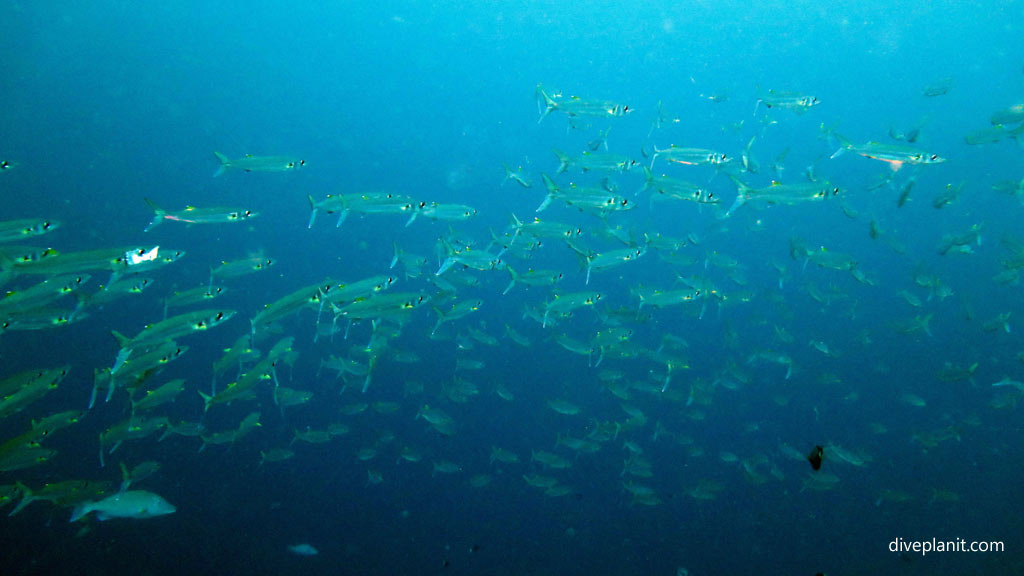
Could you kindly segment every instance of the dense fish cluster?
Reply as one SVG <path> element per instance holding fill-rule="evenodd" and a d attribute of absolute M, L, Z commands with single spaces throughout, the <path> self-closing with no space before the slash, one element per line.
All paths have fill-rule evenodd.
<path fill-rule="evenodd" d="M 959 272 L 989 286 L 1018 286 L 1024 263 L 1024 241 L 1006 233 L 989 239 L 984 220 L 932 239 L 932 247 L 907 246 L 889 225 L 896 210 L 970 213 L 975 197 L 1001 192 L 1024 201 L 1024 181 L 964 181 L 957 176 L 957 158 L 969 147 L 1018 141 L 1024 129 L 1024 108 L 1006 107 L 956 145 L 928 142 L 928 126 L 851 138 L 860 127 L 835 125 L 840 113 L 811 94 L 760 89 L 752 117 L 738 118 L 707 142 L 674 129 L 680 120 L 659 102 L 645 113 L 624 102 L 569 95 L 538 85 L 539 119 L 521 119 L 574 145 L 527 163 L 495 158 L 493 186 L 443 201 L 408 191 L 341 190 L 289 192 L 293 202 L 309 203 L 310 217 L 295 228 L 294 245 L 327 228 L 337 251 L 354 253 L 359 242 L 393 243 L 393 258 L 361 263 L 371 274 L 293 278 L 289 292 L 269 293 L 260 282 L 275 267 L 274 245 L 248 255 L 195 254 L 154 242 L 68 251 L 57 219 L 28 217 L 0 222 L 0 353 L 16 339 L 31 338 L 42 348 L 73 350 L 61 340 L 71 324 L 90 324 L 107 333 L 106 314 L 127 301 L 148 301 L 155 312 L 93 347 L 106 351 L 106 361 L 89 365 L 57 353 L 49 364 L 11 370 L 5 360 L 0 387 L 0 503 L 16 515 L 37 501 L 65 511 L 70 520 L 152 517 L 198 506 L 181 494 L 157 494 L 129 487 L 159 474 L 167 445 L 187 443 L 211 460 L 226 449 L 249 455 L 253 472 L 302 459 L 312 444 L 333 446 L 333 459 L 365 469 L 367 490 L 408 476 L 444 478 L 459 490 L 491 490 L 541 499 L 580 496 L 598 477 L 619 486 L 621 502 L 638 509 L 677 500 L 711 501 L 743 487 L 776 483 L 790 492 L 838 489 L 844 476 L 870 466 L 881 442 L 898 442 L 917 452 L 967 440 L 983 415 L 948 413 L 918 420 L 912 437 L 893 438 L 890 428 L 907 414 L 929 411 L 929 396 L 952 386 L 983 388 L 993 411 L 1015 406 L 1024 394 L 1020 362 L 951 357 L 938 366 L 888 354 L 874 342 L 896 337 L 927 349 L 935 331 L 955 329 L 966 335 L 1014 335 L 1012 308 L 979 317 L 957 287 Z M 263 206 L 211 207 L 199 205 L 169 209 L 149 199 L 154 220 L 137 228 L 187 236 L 192 225 L 261 228 Z M 298 157 L 217 155 L 221 179 L 278 178 L 284 197 L 291 171 L 319 169 Z M 762 449 L 731 452 L 701 436 L 707 419 L 732 405 L 744 424 L 735 434 Z M 910 501 L 953 502 L 956 491 L 893 481 L 873 494 L 872 505 Z M 861 382 L 843 380 L 853 365 L 865 379 L 892 379 L 887 414 L 874 410 L 857 419 Z M 62 458 L 95 460 L 95 475 L 72 479 L 47 472 Z M 770 414 L 798 403 L 811 431 L 772 428 Z M 178 270 L 207 268 L 209 279 L 196 287 L 169 289 Z M 849 420 L 850 433 L 821 438 L 817 417 Z M 86 425 L 100 434 L 65 451 L 60 437 Z M 348 228 L 354 219 L 372 220 L 373 238 L 354 237 Z M 923 89 L 922 98 L 942 97 L 953 87 L 947 78 Z M 516 206 L 512 211 L 487 211 L 487 195 L 499 195 Z M 976 265 L 970 256 L 984 249 L 998 255 L 998 265 Z M 496 358 L 533 358 L 514 370 L 493 366 Z M 419 242 L 398 242 L 398 231 L 417 227 Z M 647 138 L 617 141 L 629 123 Z M 896 285 L 877 281 L 881 269 L 907 280 Z M 287 548 L 296 555 L 315 555 L 318 549 L 304 543 Z M 502 411 L 513 409 L 535 420 L 506 422 Z M 712 96 L 694 106 L 715 107 L 726 96 Z M 687 463 L 686 475 L 674 473 L 665 462 Z M 4 160 L 3 172 L 31 169 Z M 475 450 L 450 449 L 454 437 Z M 993 384 L 978 375 L 1002 370 Z M 477 434 L 485 421 L 501 427 Z"/>

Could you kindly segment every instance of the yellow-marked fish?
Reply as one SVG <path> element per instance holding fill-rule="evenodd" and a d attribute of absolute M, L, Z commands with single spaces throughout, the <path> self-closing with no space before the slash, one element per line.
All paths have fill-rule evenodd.
<path fill-rule="evenodd" d="M 240 170 L 246 172 L 283 172 L 292 171 L 305 166 L 305 160 L 296 157 L 276 156 L 260 156 L 248 155 L 233 160 L 214 150 L 214 154 L 220 162 L 220 166 L 213 177 L 218 177 L 228 170 Z"/>
<path fill-rule="evenodd" d="M 601 299 L 602 295 L 598 292 L 574 292 L 576 293 L 555 294 L 552 299 L 547 302 L 544 307 L 544 312 L 542 320 L 542 326 L 546 327 L 547 321 L 552 313 L 559 315 L 568 313 L 576 309 L 587 306 L 592 306 Z"/>
<path fill-rule="evenodd" d="M 4 387 L 20 384 L 18 388 L 4 394 L 0 401 L 0 420 L 18 412 L 57 388 L 59 384 L 68 373 L 69 367 L 64 366 L 57 368 L 47 369 L 23 373 L 10 378 L 4 381 Z"/>
<path fill-rule="evenodd" d="M 218 326 L 229 320 L 237 313 L 233 310 L 208 309 L 185 313 L 148 325 L 133 337 L 129 338 L 116 331 L 112 332 L 121 347 L 114 365 L 111 369 L 112 374 L 116 373 L 124 364 L 135 350 L 157 346 L 168 340 L 173 340 L 179 337 Z"/>
<path fill-rule="evenodd" d="M 366 319 L 371 320 L 386 317 L 394 317 L 398 315 L 404 315 L 430 301 L 429 295 L 409 292 L 405 293 L 393 293 L 381 294 L 358 300 L 338 309 L 336 315 L 352 320 Z"/>
<path fill-rule="evenodd" d="M 502 186 L 506 181 L 510 180 L 514 181 L 524 188 L 528 188 L 532 187 L 532 183 L 527 178 L 524 174 L 522 166 L 518 167 L 516 170 L 512 170 L 508 164 L 502 163 L 505 170 L 505 176 L 502 182 Z"/>
<path fill-rule="evenodd" d="M 210 301 L 223 295 L 227 290 L 224 286 L 205 285 L 182 291 L 176 291 L 170 296 L 164 299 L 164 311 L 165 317 L 169 309 L 189 306 Z"/>
<path fill-rule="evenodd" d="M 272 259 L 266 257 L 261 254 L 257 254 L 244 259 L 232 261 L 222 261 L 220 265 L 215 268 L 211 268 L 211 284 L 214 278 L 226 279 L 231 278 L 236 278 L 268 269 L 276 262 Z"/>
<path fill-rule="evenodd" d="M 190 206 L 178 211 L 167 211 L 156 204 L 147 197 L 145 201 L 154 212 L 154 218 L 143 231 L 148 232 L 166 220 L 180 222 L 190 225 L 197 224 L 207 224 L 239 222 L 256 217 L 258 213 L 245 209 L 213 207 L 201 208 Z"/>
<path fill-rule="evenodd" d="M 184 391 L 185 380 L 180 378 L 169 381 L 162 385 L 154 389 L 143 392 L 140 394 L 134 394 L 131 400 L 132 414 L 135 414 L 147 411 L 167 403 L 173 402 L 180 393 Z"/>
<path fill-rule="evenodd" d="M 565 99 L 559 94 L 548 94 L 539 83 L 535 91 L 538 102 L 538 108 L 542 107 L 539 123 L 553 111 L 560 111 L 571 117 L 583 116 L 602 117 L 622 117 L 631 112 L 630 106 L 611 101 L 586 99 L 575 96 Z"/>
<path fill-rule="evenodd" d="M 438 307 L 433 308 L 438 317 L 437 323 L 431 333 L 433 336 L 444 322 L 453 321 L 464 317 L 479 310 L 483 303 L 481 300 L 466 300 L 457 303 L 446 309 L 442 309 Z"/>
<path fill-rule="evenodd" d="M 57 229 L 60 227 L 60 223 L 54 220 L 40 219 L 20 219 L 0 222 L 0 244 L 4 243 L 17 242 L 29 238 L 42 235 Z"/>
<path fill-rule="evenodd" d="M 435 202 L 420 202 L 414 206 L 413 212 L 406 224 L 407 228 L 421 214 L 425 217 L 435 220 L 444 221 L 464 221 L 469 219 L 477 214 L 477 210 L 469 206 L 458 204 L 442 204 Z"/>
<path fill-rule="evenodd" d="M 730 216 L 740 207 L 746 204 L 754 202 L 772 205 L 791 205 L 821 201 L 839 195 L 842 190 L 826 181 L 811 182 L 795 184 L 783 184 L 775 182 L 770 186 L 762 188 L 753 188 L 733 177 L 738 188 L 738 192 L 733 204 L 726 212 L 724 216 Z"/>

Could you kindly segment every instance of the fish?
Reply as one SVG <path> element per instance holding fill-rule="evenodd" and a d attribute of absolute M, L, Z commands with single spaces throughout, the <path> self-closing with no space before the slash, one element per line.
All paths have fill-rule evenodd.
<path fill-rule="evenodd" d="M 554 154 L 558 157 L 560 164 L 555 174 L 561 174 L 565 172 L 571 167 L 576 167 L 585 172 L 593 171 L 624 172 L 637 164 L 636 160 L 622 155 L 584 151 L 579 157 L 573 157 L 557 149 L 553 149 Z"/>
<path fill-rule="evenodd" d="M 713 150 L 697 148 L 686 148 L 673 145 L 665 149 L 660 149 L 654 146 L 650 167 L 653 170 L 654 161 L 659 157 L 663 157 L 666 161 L 688 165 L 712 165 L 716 166 L 725 164 L 731 162 L 732 158 L 723 153 L 717 152 Z"/>
<path fill-rule="evenodd" d="M 652 195 L 651 199 L 664 199 L 683 200 L 703 204 L 716 204 L 720 201 L 718 196 L 712 192 L 694 184 L 664 176 L 655 177 L 649 168 L 644 166 L 645 183 L 639 192 L 643 192 L 652 188 L 658 195 Z"/>
<path fill-rule="evenodd" d="M 596 292 L 577 292 L 573 293 L 567 293 L 562 295 L 554 294 L 553 299 L 547 302 L 544 307 L 544 312 L 541 326 L 546 327 L 547 322 L 551 313 L 553 312 L 560 315 L 568 313 L 578 308 L 586 306 L 591 306 L 601 299 L 601 294 Z"/>
<path fill-rule="evenodd" d="M 535 92 L 539 108 L 543 107 L 538 124 L 553 111 L 561 111 L 571 118 L 579 116 L 612 117 L 623 117 L 633 110 L 627 105 L 610 101 L 586 99 L 575 96 L 563 99 L 560 94 L 548 94 L 539 83 Z"/>
<path fill-rule="evenodd" d="M 111 331 L 121 347 L 111 373 L 116 373 L 128 359 L 134 350 L 156 346 L 170 340 L 199 331 L 204 331 L 210 328 L 220 325 L 229 320 L 237 313 L 233 310 L 208 309 L 192 312 L 188 312 L 151 324 L 146 325 L 138 334 L 130 338 L 116 331 Z"/>
<path fill-rule="evenodd" d="M 146 202 L 154 212 L 154 218 L 143 232 L 148 232 L 164 221 L 175 221 L 185 223 L 189 225 L 196 224 L 206 224 L 240 222 L 258 216 L 257 212 L 245 209 L 212 207 L 208 208 L 198 208 L 190 206 L 178 211 L 167 211 L 148 198 L 144 198 Z"/>
<path fill-rule="evenodd" d="M 15 242 L 49 233 L 61 227 L 60 221 L 45 219 L 20 219 L 0 222 L 0 244 Z"/>
<path fill-rule="evenodd" d="M 926 97 L 935 97 L 947 94 L 951 88 L 954 80 L 950 77 L 944 77 L 928 85 L 922 90 L 922 94 Z"/>
<path fill-rule="evenodd" d="M 824 457 L 824 449 L 821 445 L 816 445 L 807 457 L 807 459 L 810 463 L 814 471 L 819 471 Z"/>
<path fill-rule="evenodd" d="M 477 214 L 477 210 L 469 206 L 458 204 L 442 204 L 435 202 L 427 203 L 423 201 L 415 205 L 413 212 L 406 224 L 406 228 L 413 223 L 418 215 L 422 214 L 424 217 L 440 221 L 464 221 L 469 219 Z"/>
<path fill-rule="evenodd" d="M 88 502 L 81 504 L 74 509 L 69 522 L 76 522 L 91 513 L 95 512 L 98 520 L 103 521 L 113 518 L 145 519 L 170 514 L 176 512 L 176 507 L 162 497 L 154 493 L 141 490 L 128 490 L 98 501 Z"/>
<path fill-rule="evenodd" d="M 523 173 L 523 169 L 521 166 L 514 170 L 507 164 L 502 163 L 505 170 L 505 176 L 502 182 L 502 186 L 506 181 L 510 180 L 514 181 L 524 188 L 531 188 L 532 184 Z"/>
<path fill-rule="evenodd" d="M 1000 125 L 1013 124 L 1024 121 L 1024 104 L 1019 104 L 1000 110 L 992 114 L 990 118 L 990 123 L 993 125 Z"/>
<path fill-rule="evenodd" d="M 319 551 L 313 546 L 307 543 L 288 545 L 287 549 L 290 553 L 301 556 L 314 556 L 319 554 Z"/>
<path fill-rule="evenodd" d="M 247 172 L 283 172 L 295 170 L 306 165 L 306 161 L 295 157 L 277 156 L 261 156 L 247 155 L 233 160 L 214 150 L 214 154 L 221 163 L 213 177 L 218 177 L 230 169 L 235 169 Z"/>
<path fill-rule="evenodd" d="M 826 181 L 791 184 L 783 184 L 775 181 L 769 186 L 761 188 L 753 188 L 737 179 L 733 178 L 738 188 L 737 196 L 730 208 L 725 212 L 725 216 L 730 216 L 743 205 L 753 202 L 761 202 L 771 205 L 792 205 L 810 202 L 815 202 L 838 196 L 842 190 Z"/>
<path fill-rule="evenodd" d="M 932 165 L 946 162 L 945 158 L 933 153 L 924 151 L 916 148 L 901 144 L 889 144 L 872 141 L 862 144 L 856 144 L 829 130 L 825 130 L 828 135 L 838 140 L 839 148 L 829 158 L 834 159 L 849 151 L 853 152 L 862 156 L 888 163 L 892 171 L 898 171 L 904 164 L 919 165 Z"/>
<path fill-rule="evenodd" d="M 1006 375 L 1004 378 L 996 382 L 992 383 L 992 387 L 1008 387 L 1016 389 L 1020 392 L 1024 392 L 1024 382 L 1013 380 Z"/>
<path fill-rule="evenodd" d="M 815 96 L 793 92 L 777 91 L 769 89 L 767 94 L 760 94 L 755 107 L 755 115 L 759 105 L 763 104 L 767 108 L 779 108 L 791 110 L 799 114 L 803 114 L 812 107 L 820 104 L 820 100 Z"/>

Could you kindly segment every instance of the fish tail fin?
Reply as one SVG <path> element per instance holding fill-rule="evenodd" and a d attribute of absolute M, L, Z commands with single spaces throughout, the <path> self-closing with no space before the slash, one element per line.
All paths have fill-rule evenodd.
<path fill-rule="evenodd" d="M 154 212 L 153 220 L 148 224 L 143 232 L 147 232 L 154 228 L 162 222 L 166 215 L 166 211 L 159 207 L 155 202 L 148 198 L 143 198 L 147 204 Z"/>
<path fill-rule="evenodd" d="M 122 481 L 118 494 L 124 494 L 128 489 L 132 481 L 127 467 L 123 461 L 119 463 L 122 474 Z"/>
<path fill-rule="evenodd" d="M 540 112 L 540 117 L 538 120 L 538 124 L 542 122 L 544 118 L 546 118 L 551 111 L 557 109 L 557 102 L 554 100 L 545 92 L 539 83 L 536 89 L 537 102 L 539 110 L 543 104 L 543 108 Z"/>
<path fill-rule="evenodd" d="M 118 352 L 117 356 L 116 356 L 114 365 L 110 368 L 110 373 L 112 377 L 124 364 L 128 359 L 132 352 L 132 348 L 126 348 L 122 347 Z"/>
<path fill-rule="evenodd" d="M 830 160 L 836 158 L 844 154 L 851 145 L 850 141 L 841 135 L 835 132 L 833 128 L 822 123 L 819 130 L 823 133 L 830 145 L 837 148 L 835 152 L 830 156 Z"/>
<path fill-rule="evenodd" d="M 228 157 L 214 150 L 214 154 L 220 162 L 220 166 L 213 176 L 218 177 L 222 175 L 230 165 L 230 161 Z"/>
<path fill-rule="evenodd" d="M 86 502 L 75 507 L 70 518 L 69 523 L 72 523 L 77 521 L 88 514 L 94 509 L 92 507 L 93 503 L 91 502 Z"/>
<path fill-rule="evenodd" d="M 306 194 L 310 205 L 311 213 L 307 228 L 311 229 L 316 217 L 317 213 L 317 207 L 314 199 L 311 194 Z"/>
<path fill-rule="evenodd" d="M 442 263 L 438 270 L 435 274 L 435 276 L 440 276 L 449 269 L 455 262 L 454 257 L 447 257 Z"/>
<path fill-rule="evenodd" d="M 19 481 L 15 483 L 16 486 L 21 495 L 21 499 L 12 511 L 7 515 L 10 517 L 15 515 L 34 501 L 37 499 L 31 489 L 26 486 Z"/>
<path fill-rule="evenodd" d="M 645 181 L 644 185 L 640 188 L 636 194 L 637 195 L 648 190 L 655 183 L 655 179 L 653 174 L 650 168 L 646 166 L 642 166 L 644 174 Z"/>
<path fill-rule="evenodd" d="M 502 295 L 506 295 L 514 286 L 518 275 L 510 265 L 506 265 L 506 268 L 510 275 L 511 279 L 509 283 L 505 289 L 502 293 Z"/>
<path fill-rule="evenodd" d="M 745 204 L 747 200 L 747 196 L 743 192 L 739 192 L 736 197 L 733 203 L 730 207 L 725 213 L 725 217 L 731 216 L 735 211 Z"/>
<path fill-rule="evenodd" d="M 559 158 L 560 164 L 557 170 L 556 169 L 556 174 L 560 174 L 565 172 L 568 168 L 572 161 L 571 157 L 561 151 L 557 149 L 553 149 L 554 154 Z"/>
<path fill-rule="evenodd" d="M 544 180 L 545 186 L 548 191 L 548 194 L 542 202 L 540 206 L 534 212 L 541 212 L 549 206 L 555 195 L 557 195 L 559 191 L 558 187 L 550 177 L 545 174 L 542 174 L 542 179 Z"/>
<path fill-rule="evenodd" d="M 130 339 L 119 332 L 115 330 L 112 330 L 111 333 L 118 343 L 122 348 L 126 346 L 130 341 Z"/>
<path fill-rule="evenodd" d="M 393 242 L 393 247 L 394 253 L 388 269 L 393 269 L 399 261 L 400 251 L 399 246 L 398 248 L 397 242 Z"/>
<path fill-rule="evenodd" d="M 213 396 L 207 395 L 201 391 L 197 391 L 203 400 L 204 404 L 204 413 L 208 410 L 213 400 Z"/>

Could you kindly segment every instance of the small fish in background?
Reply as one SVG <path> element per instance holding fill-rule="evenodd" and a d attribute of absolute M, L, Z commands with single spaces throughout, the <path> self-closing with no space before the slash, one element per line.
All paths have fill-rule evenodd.
<path fill-rule="evenodd" d="M 927 86 L 922 90 L 922 94 L 926 97 L 935 97 L 947 94 L 952 87 L 953 81 L 952 77 L 947 77 L 938 80 Z"/>
<path fill-rule="evenodd" d="M 301 544 L 290 545 L 286 548 L 290 553 L 301 556 L 313 556 L 318 555 L 319 551 L 314 547 L 307 543 L 299 543 Z"/>
<path fill-rule="evenodd" d="M 214 154 L 220 162 L 220 166 L 213 176 L 219 177 L 228 170 L 236 169 L 246 172 L 278 172 L 293 171 L 306 165 L 305 160 L 296 157 L 282 156 L 257 156 L 248 154 L 233 160 L 221 153 L 214 150 Z"/>

